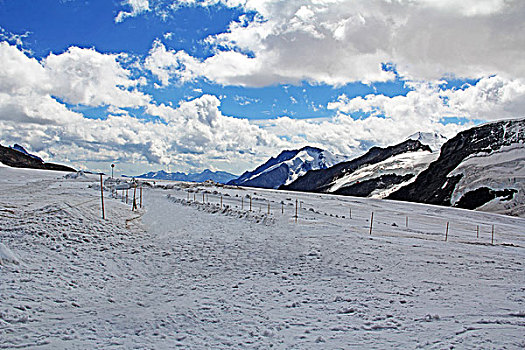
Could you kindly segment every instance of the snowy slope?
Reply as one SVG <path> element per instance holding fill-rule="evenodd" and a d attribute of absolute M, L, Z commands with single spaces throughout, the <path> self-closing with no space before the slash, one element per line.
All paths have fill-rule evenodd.
<path fill-rule="evenodd" d="M 270 188 L 277 188 L 283 185 L 288 185 L 311 170 L 324 169 L 345 160 L 345 157 L 334 155 L 327 151 L 312 147 L 305 147 L 299 150 L 284 151 L 275 158 L 271 158 L 253 171 L 244 173 L 237 179 L 230 181 L 229 184 L 255 187 Z"/>
<path fill-rule="evenodd" d="M 485 210 L 521 216 L 525 214 L 523 206 L 525 202 L 523 167 L 525 167 L 525 119 L 518 119 L 488 123 L 463 131 L 445 143 L 441 148 L 439 158 L 430 164 L 426 170 L 422 171 L 414 181 L 391 194 L 388 198 L 433 204 L 446 205 L 452 205 L 464 208 Z"/>
<path fill-rule="evenodd" d="M 464 196 L 480 188 L 488 188 L 494 191 L 500 191 L 511 190 L 516 191 L 510 199 L 503 197 L 497 197 L 481 205 L 478 209 L 486 211 L 502 213 L 519 216 L 525 216 L 525 146 L 522 142 L 509 145 L 489 154 L 481 153 L 470 156 L 457 166 L 449 175 L 454 176 L 461 175 L 461 180 L 457 183 L 452 196 L 451 203 L 456 206 Z"/>
<path fill-rule="evenodd" d="M 115 348 L 169 348 L 202 349 L 277 348 L 281 349 L 390 348 L 414 349 L 485 348 L 521 349 L 525 346 L 523 321 L 525 306 L 525 254 L 524 219 L 444 207 L 331 195 L 181 183 L 144 190 L 144 208 L 134 212 L 119 198 L 105 197 L 106 219 L 101 219 L 97 176 L 65 178 L 62 173 L 0 167 L 0 245 L 3 257 L 0 266 L 0 348 Z M 374 212 L 373 231 L 370 236 L 370 213 Z M 297 223 L 294 219 L 296 200 L 299 205 Z M 444 239 L 446 222 L 450 224 L 446 243 Z M 491 244 L 492 224 L 495 234 Z"/>
<path fill-rule="evenodd" d="M 365 166 L 358 169 L 335 180 L 332 186 L 328 188 L 326 192 L 330 193 L 339 192 L 346 187 L 354 186 L 357 184 L 376 179 L 384 175 L 395 175 L 408 178 L 406 180 L 386 186 L 381 188 L 377 187 L 370 193 L 366 196 L 373 198 L 384 198 L 391 193 L 413 181 L 418 174 L 427 168 L 429 164 L 438 158 L 439 152 L 422 151 L 404 153 L 393 156 L 381 162 Z"/>

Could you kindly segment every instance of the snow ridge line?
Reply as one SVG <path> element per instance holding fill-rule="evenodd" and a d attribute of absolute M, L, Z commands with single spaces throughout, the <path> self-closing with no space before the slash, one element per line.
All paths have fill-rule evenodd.
<path fill-rule="evenodd" d="M 255 214 L 252 210 L 252 212 L 233 209 L 233 208 L 225 204 L 221 210 L 220 205 L 212 204 L 200 203 L 177 198 L 169 194 L 165 197 L 172 202 L 188 206 L 197 208 L 199 210 L 207 212 L 213 214 L 221 214 L 227 216 L 243 219 L 253 222 L 262 224 L 266 226 L 270 226 L 275 224 L 275 218 L 270 215 L 266 214 Z"/>

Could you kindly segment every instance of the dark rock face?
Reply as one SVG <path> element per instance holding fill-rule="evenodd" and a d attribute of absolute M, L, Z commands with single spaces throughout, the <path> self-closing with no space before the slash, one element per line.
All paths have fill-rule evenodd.
<path fill-rule="evenodd" d="M 387 174 L 375 178 L 352 184 L 351 186 L 343 187 L 333 193 L 335 194 L 346 195 L 350 196 L 365 197 L 369 196 L 372 192 L 378 189 L 385 189 L 393 185 L 401 183 L 407 181 L 415 175 L 409 174 L 403 176 L 394 174 Z"/>
<path fill-rule="evenodd" d="M 428 145 L 423 145 L 420 141 L 414 140 L 408 140 L 397 145 L 384 148 L 376 147 L 371 148 L 365 155 L 350 161 L 340 163 L 326 169 L 312 170 L 292 183 L 286 186 L 281 186 L 280 189 L 301 191 L 314 192 L 322 192 L 328 188 L 332 182 L 348 173 L 352 173 L 360 167 L 378 163 L 396 155 L 408 152 L 413 152 L 422 150 L 432 152 Z"/>
<path fill-rule="evenodd" d="M 456 207 L 467 209 L 474 209 L 478 208 L 496 198 L 501 198 L 504 200 L 511 200 L 518 191 L 514 189 L 496 190 L 491 189 L 487 187 L 482 187 L 472 191 L 468 192 L 463 195 L 455 204 Z"/>
<path fill-rule="evenodd" d="M 442 146 L 439 158 L 435 161 L 424 171 L 420 174 L 414 182 L 391 194 L 388 198 L 392 199 L 449 206 L 451 205 L 451 198 L 456 185 L 462 177 L 462 175 L 458 175 L 447 177 L 458 165 L 470 155 L 478 153 L 489 153 L 516 142 L 525 140 L 523 132 L 516 134 L 509 135 L 506 131 L 516 126 L 522 126 L 522 131 L 525 124 L 525 120 L 516 120 L 512 121 L 503 121 L 484 125 L 461 132 Z"/>
<path fill-rule="evenodd" d="M 45 163 L 38 157 L 27 154 L 27 152 L 21 152 L 21 151 L 6 147 L 0 146 L 0 162 L 11 167 L 22 168 L 42 169 L 47 170 L 51 170 L 72 172 L 76 172 L 76 170 L 70 167 L 62 165 L 51 163 Z"/>

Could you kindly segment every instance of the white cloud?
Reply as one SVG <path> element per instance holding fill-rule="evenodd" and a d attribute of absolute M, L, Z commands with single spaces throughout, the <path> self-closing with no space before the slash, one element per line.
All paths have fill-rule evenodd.
<path fill-rule="evenodd" d="M 76 165 L 99 167 L 105 162 L 117 161 L 125 164 L 128 174 L 134 174 L 150 167 L 171 165 L 181 170 L 192 170 L 198 168 L 215 167 L 239 172 L 247 166 L 261 161 L 266 156 L 289 144 L 246 120 L 225 116 L 220 110 L 220 101 L 216 96 L 206 95 L 182 103 L 176 108 L 162 104 L 157 105 L 152 102 L 150 97 L 135 90 L 138 81 L 130 78 L 128 72 L 119 65 L 115 56 L 101 54 L 93 50 L 72 48 L 60 55 L 50 55 L 41 62 L 27 56 L 16 47 L 0 42 L 0 138 L 0 142 L 5 144 L 22 143 L 30 150 L 45 158 L 60 162 L 70 162 Z M 88 106 L 107 105 L 108 117 L 101 120 L 84 118 L 82 114 L 72 111 L 61 101 Z M 160 118 L 161 122 L 140 120 L 132 116 L 125 108 L 143 106 L 148 115 Z"/>
<path fill-rule="evenodd" d="M 99 53 L 93 49 L 84 49 L 76 47 L 70 47 L 67 51 L 59 55 L 51 54 L 44 59 L 44 68 L 48 73 L 53 86 L 52 93 L 62 98 L 68 103 L 92 106 L 111 105 L 123 107 L 134 107 L 146 104 L 151 99 L 134 88 L 141 82 L 130 78 L 130 73 L 119 64 L 117 55 Z"/>
<path fill-rule="evenodd" d="M 510 80 L 499 77 L 488 77 L 480 80 L 475 85 L 469 86 L 464 89 L 442 89 L 443 82 L 428 83 L 411 83 L 413 91 L 408 92 L 406 96 L 398 96 L 390 97 L 372 94 L 364 97 L 357 97 L 350 100 L 344 95 L 339 96 L 338 100 L 328 104 L 328 108 L 344 113 L 363 112 L 368 115 L 375 116 L 383 116 L 393 119 L 401 124 L 416 121 L 420 123 L 425 121 L 438 122 L 444 118 L 451 118 L 455 117 L 467 119 L 492 120 L 521 117 L 525 115 L 525 82 L 519 79 Z"/>
<path fill-rule="evenodd" d="M 91 106 L 111 105 L 121 107 L 136 107 L 149 103 L 150 97 L 134 89 L 141 81 L 130 78 L 130 72 L 122 67 L 117 61 L 118 55 L 102 54 L 92 49 L 83 49 L 76 47 L 72 47 L 60 55 L 50 54 L 41 62 L 29 57 L 15 46 L 10 45 L 5 42 L 0 42 L 0 91 L 13 95 L 24 96 L 32 94 L 52 95 L 72 104 L 80 104 Z"/>
<path fill-rule="evenodd" d="M 131 11 L 129 12 L 124 11 L 120 11 L 115 18 L 115 23 L 119 23 L 130 17 L 134 17 L 140 14 L 150 11 L 149 0 L 126 0 L 122 1 L 122 5 L 127 5 L 131 7 Z"/>
<path fill-rule="evenodd" d="M 463 1 L 443 0 L 396 1 L 386 0 L 266 0 L 262 1 L 248 0 L 240 1 L 221 0 L 222 4 L 232 7 L 241 5 L 248 11 L 256 11 L 255 19 L 251 21 L 245 16 L 231 23 L 228 32 L 207 38 L 206 42 L 217 47 L 216 53 L 210 58 L 199 60 L 180 50 L 160 66 L 172 68 L 164 71 L 163 82 L 174 76 L 187 81 L 200 76 L 221 84 L 249 86 L 263 86 L 278 83 L 298 83 L 302 81 L 340 85 L 355 81 L 372 82 L 394 79 L 394 74 L 382 70 L 382 63 L 394 63 L 401 75 L 412 80 L 436 80 L 448 75 L 460 77 L 480 77 L 494 75 L 507 77 L 525 78 L 525 36 L 521 35 L 525 13 L 525 2 L 518 0 L 469 0 Z M 188 5 L 213 6 L 218 1 L 185 1 Z"/>

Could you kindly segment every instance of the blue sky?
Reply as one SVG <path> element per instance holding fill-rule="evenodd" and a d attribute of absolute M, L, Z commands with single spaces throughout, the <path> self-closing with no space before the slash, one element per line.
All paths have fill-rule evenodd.
<path fill-rule="evenodd" d="M 194 171 L 208 168 L 239 173 L 286 149 L 311 145 L 349 156 L 358 155 L 374 144 L 383 146 L 399 142 L 415 131 L 436 131 L 450 136 L 461 129 L 484 121 L 523 116 L 523 67 L 509 63 L 523 58 L 523 40 L 516 33 L 524 7 L 519 1 L 466 1 L 460 5 L 448 0 L 393 3 L 385 0 L 333 0 L 321 4 L 315 1 L 179 0 L 4 0 L 0 2 L 0 61 L 5 66 L 0 72 L 0 82 L 6 81 L 0 93 L 1 144 L 19 143 L 43 157 L 80 167 L 103 171 L 108 161 L 115 161 L 126 174 L 159 169 Z"/>

